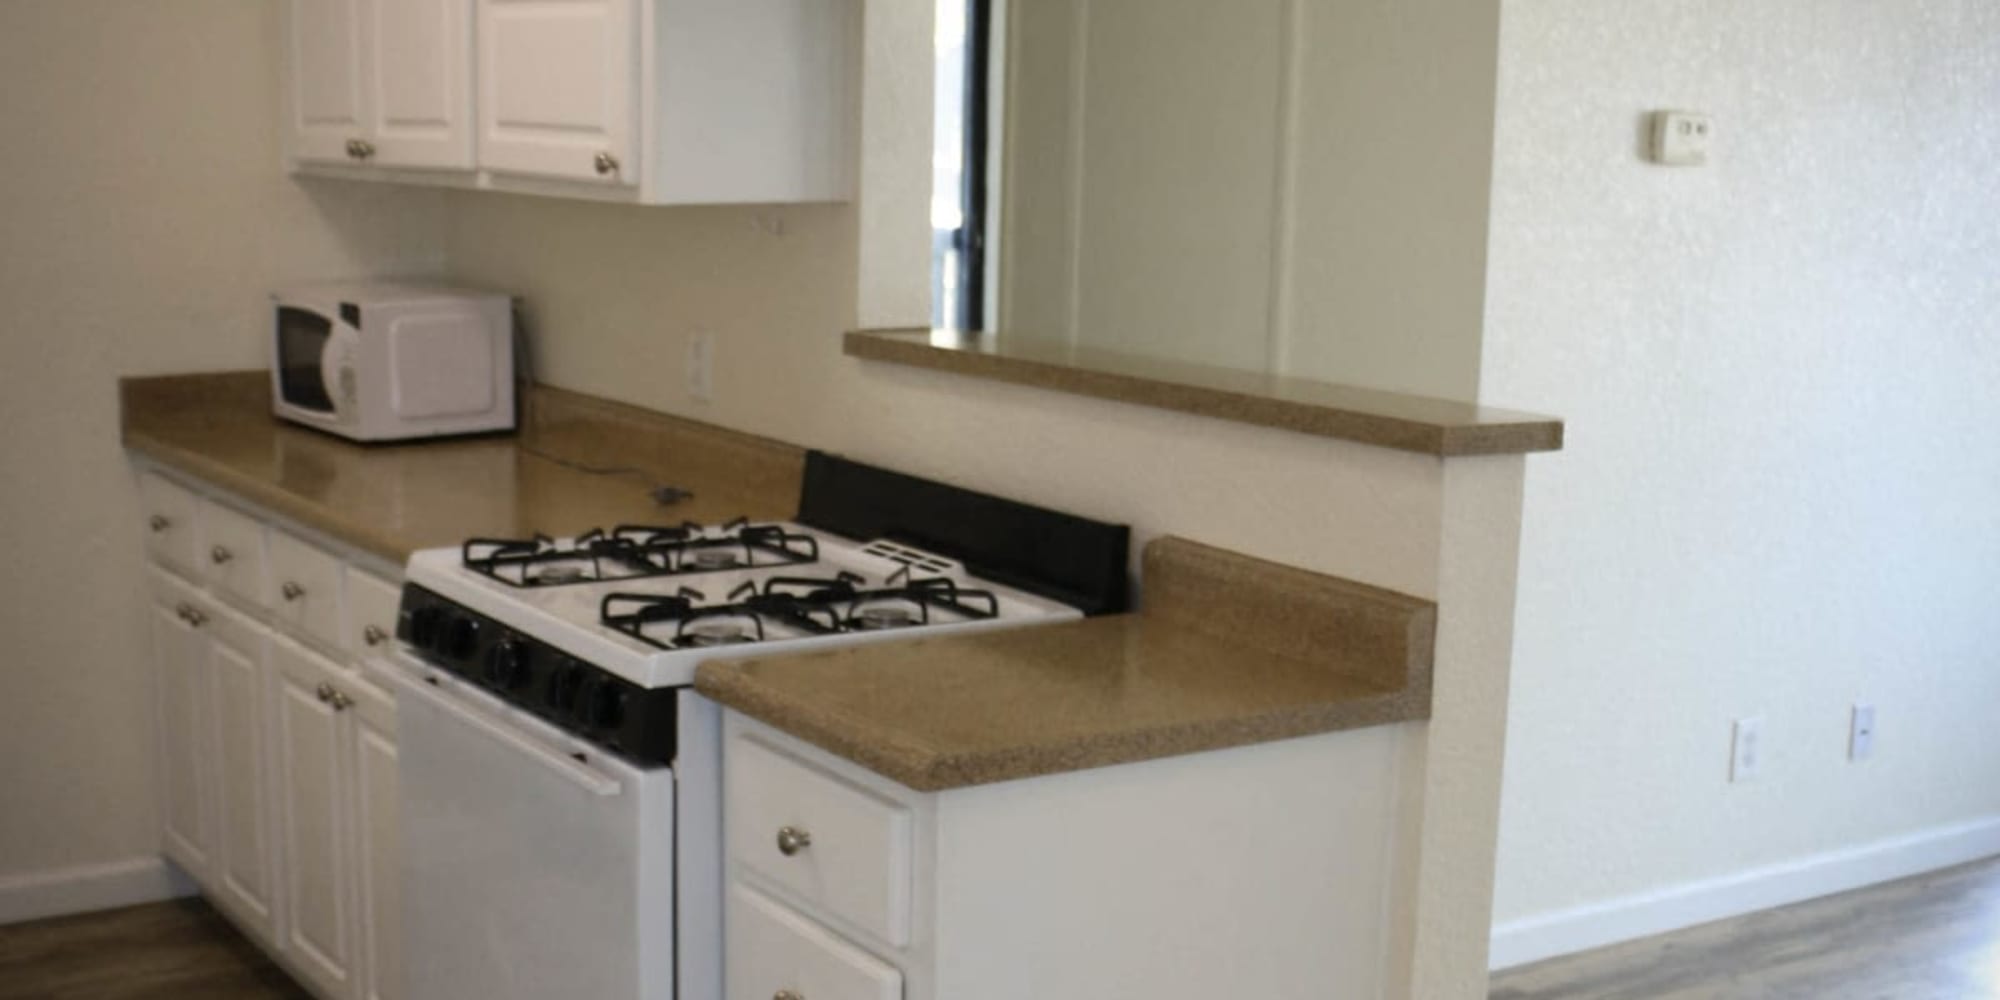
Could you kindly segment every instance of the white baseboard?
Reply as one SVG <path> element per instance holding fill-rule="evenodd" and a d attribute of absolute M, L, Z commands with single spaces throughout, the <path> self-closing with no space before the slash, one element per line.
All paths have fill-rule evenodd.
<path fill-rule="evenodd" d="M 117 862 L 19 875 L 0 877 L 0 925 L 50 917 L 115 908 L 190 895 L 197 891 L 192 881 L 159 857 L 146 857 Z"/>
<path fill-rule="evenodd" d="M 1729 875 L 1496 925 L 1491 935 L 1489 966 L 1497 970 L 1609 945 L 1949 867 L 2000 854 L 2000 817 L 1992 817 Z"/>

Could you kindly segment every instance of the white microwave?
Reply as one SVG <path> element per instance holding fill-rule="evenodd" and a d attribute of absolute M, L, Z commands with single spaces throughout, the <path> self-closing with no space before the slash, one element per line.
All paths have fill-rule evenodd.
<path fill-rule="evenodd" d="M 507 295 L 447 287 L 394 283 L 303 285 L 274 294 L 272 385 L 275 415 L 350 439 L 369 442 L 508 431 L 516 426 L 511 297 Z"/>

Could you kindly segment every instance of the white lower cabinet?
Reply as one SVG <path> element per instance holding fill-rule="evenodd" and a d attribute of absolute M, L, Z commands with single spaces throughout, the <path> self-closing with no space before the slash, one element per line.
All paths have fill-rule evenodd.
<path fill-rule="evenodd" d="M 203 744 L 209 731 L 210 708 L 206 692 L 203 646 L 205 641 L 193 624 L 197 600 L 196 592 L 160 569 L 153 569 L 151 582 L 154 598 L 150 610 L 158 680 L 158 718 L 161 736 L 158 768 L 164 853 L 199 882 L 209 880 L 214 842 L 209 756 Z"/>
<path fill-rule="evenodd" d="M 344 742 L 346 728 L 331 696 L 336 670 L 331 663 L 297 645 L 282 640 L 274 644 L 273 659 L 277 677 L 276 748 L 281 787 L 278 814 L 287 872 L 285 899 L 286 946 L 297 967 L 325 995 L 354 996 L 356 951 L 351 916 L 352 861 L 343 822 L 349 777 Z"/>
<path fill-rule="evenodd" d="M 1185 1000 L 1243 997 L 1264 1000 L 1370 1000 L 1388 995 L 1401 828 L 1394 781 L 1405 731 L 1394 726 L 1324 734 L 1205 753 L 929 793 L 920 793 L 733 711 L 724 723 L 725 944 L 728 1000 L 1098 1000 L 1109 997 Z"/>
<path fill-rule="evenodd" d="M 819 924 L 762 893 L 739 883 L 731 888 L 725 932 L 729 960 L 727 976 L 729 1000 L 761 1000 L 788 995 L 815 1000 L 897 1000 L 902 997 L 902 976 L 895 968 L 833 934 Z"/>
<path fill-rule="evenodd" d="M 216 901 L 259 941 L 276 943 L 275 860 L 271 830 L 271 786 L 267 737 L 269 684 L 266 657 L 270 631 L 238 613 L 217 606 L 201 627 L 209 633 L 205 651 L 212 712 L 214 767 L 218 822 L 213 880 Z"/>
<path fill-rule="evenodd" d="M 385 644 L 395 625 L 395 584 L 316 542 L 150 471 L 141 475 L 148 524 L 167 522 L 149 541 L 155 554 L 203 551 L 205 585 L 179 575 L 189 559 L 155 562 L 149 570 L 151 628 L 158 670 L 159 774 L 163 853 L 197 881 L 213 904 L 324 1000 L 402 1000 L 396 715 L 393 699 L 360 679 L 359 662 Z M 269 586 L 259 586 L 266 537 L 271 538 Z M 199 535 L 159 536 L 215 528 Z"/>

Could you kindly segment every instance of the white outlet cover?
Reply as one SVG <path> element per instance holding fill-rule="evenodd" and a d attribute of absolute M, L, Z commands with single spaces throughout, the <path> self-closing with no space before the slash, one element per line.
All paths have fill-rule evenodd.
<path fill-rule="evenodd" d="M 688 340 L 685 362 L 685 375 L 688 393 L 694 399 L 701 402 L 708 402 L 713 400 L 713 366 L 714 358 L 713 335 L 710 331 L 696 330 Z"/>
<path fill-rule="evenodd" d="M 1849 750 L 1849 759 L 1853 761 L 1865 760 L 1872 756 L 1876 731 L 1875 707 L 1866 703 L 1855 703 L 1851 715 Z"/>
<path fill-rule="evenodd" d="M 1713 129 L 1709 115 L 1687 111 L 1659 111 L 1652 114 L 1652 154 L 1654 162 L 1669 166 L 1702 166 L 1708 162 Z"/>
<path fill-rule="evenodd" d="M 1730 775 L 1731 782 L 1746 782 L 1755 779 L 1760 771 L 1764 754 L 1763 741 L 1763 717 L 1750 717 L 1734 721 L 1732 733 L 1732 755 Z"/>

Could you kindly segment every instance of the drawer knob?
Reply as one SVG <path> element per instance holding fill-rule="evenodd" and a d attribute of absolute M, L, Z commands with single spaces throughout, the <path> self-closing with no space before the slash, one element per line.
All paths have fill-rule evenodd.
<path fill-rule="evenodd" d="M 813 844 L 811 834 L 805 829 L 787 826 L 779 830 L 776 837 L 777 847 L 781 854 L 788 857 L 795 856 Z"/>
<path fill-rule="evenodd" d="M 315 693 L 319 701 L 323 703 L 331 703 L 335 695 L 335 690 L 330 683 L 323 682 L 316 687 Z"/>
<path fill-rule="evenodd" d="M 593 164 L 596 173 L 602 176 L 609 176 L 617 173 L 620 168 L 620 162 L 615 156 L 608 152 L 600 152 L 594 157 Z"/>
<path fill-rule="evenodd" d="M 207 617 L 204 613 L 190 605 L 182 603 L 177 610 L 178 615 L 192 627 L 199 628 L 207 621 Z"/>
<path fill-rule="evenodd" d="M 791 990 L 781 990 L 773 995 L 773 1000 L 805 1000 L 804 994 Z"/>
<path fill-rule="evenodd" d="M 155 514 L 149 520 L 150 529 L 155 533 L 165 532 L 172 525 L 172 521 L 165 516 Z"/>
<path fill-rule="evenodd" d="M 378 646 L 387 640 L 388 636 L 384 630 L 374 625 L 368 625 L 363 629 L 362 636 L 365 644 L 370 647 Z"/>
<path fill-rule="evenodd" d="M 281 594 L 284 600 L 291 602 L 296 601 L 306 593 L 305 588 L 295 582 L 287 581 L 281 587 Z"/>
<path fill-rule="evenodd" d="M 212 562 L 219 566 L 227 563 L 234 558 L 233 553 L 225 547 L 219 545 L 212 547 L 210 555 Z"/>
<path fill-rule="evenodd" d="M 335 711 L 344 711 L 351 707 L 354 703 L 350 696 L 336 689 L 332 689 L 328 701 Z"/>

